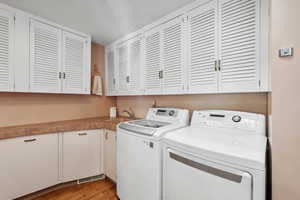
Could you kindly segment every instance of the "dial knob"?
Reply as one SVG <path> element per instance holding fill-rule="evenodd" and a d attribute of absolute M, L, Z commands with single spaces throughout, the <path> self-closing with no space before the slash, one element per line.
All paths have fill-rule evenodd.
<path fill-rule="evenodd" d="M 236 115 L 232 117 L 232 120 L 235 122 L 240 122 L 241 120 L 241 116 L 237 115 Z"/>
<path fill-rule="evenodd" d="M 175 112 L 176 111 L 173 110 L 169 111 L 169 116 L 174 116 Z"/>

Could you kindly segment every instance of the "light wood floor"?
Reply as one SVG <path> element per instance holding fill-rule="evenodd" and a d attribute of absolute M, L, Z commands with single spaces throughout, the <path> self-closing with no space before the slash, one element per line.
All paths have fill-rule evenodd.
<path fill-rule="evenodd" d="M 113 183 L 109 180 L 105 179 L 105 180 L 96 181 L 96 182 L 89 183 L 78 185 L 73 186 L 55 191 L 39 197 L 34 199 L 35 200 L 117 200 L 116 193 L 116 187 L 114 183 Z"/>

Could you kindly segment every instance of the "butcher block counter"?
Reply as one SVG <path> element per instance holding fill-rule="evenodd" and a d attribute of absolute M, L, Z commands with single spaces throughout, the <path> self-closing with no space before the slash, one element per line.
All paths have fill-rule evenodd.
<path fill-rule="evenodd" d="M 90 118 L 73 120 L 61 121 L 45 123 L 33 124 L 16 126 L 4 127 L 0 127 L 0 139 L 7 139 L 11 138 L 29 136 L 45 134 L 62 132 L 75 131 L 85 130 L 102 129 L 107 129 L 115 131 L 118 123 L 126 121 L 133 120 L 133 119 L 123 117 L 111 119 L 108 117 L 97 117 L 95 118 Z"/>

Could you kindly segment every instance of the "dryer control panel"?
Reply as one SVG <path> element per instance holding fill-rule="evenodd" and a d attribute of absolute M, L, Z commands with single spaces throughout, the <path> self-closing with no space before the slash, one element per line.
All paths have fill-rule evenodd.
<path fill-rule="evenodd" d="M 252 132 L 256 134 L 266 135 L 265 120 L 265 116 L 261 114 L 250 113 L 244 112 L 235 111 L 217 110 L 202 110 L 198 111 L 194 111 L 193 114 L 192 118 L 191 125 L 198 125 L 206 127 L 227 128 L 234 128 L 238 129 Z"/>

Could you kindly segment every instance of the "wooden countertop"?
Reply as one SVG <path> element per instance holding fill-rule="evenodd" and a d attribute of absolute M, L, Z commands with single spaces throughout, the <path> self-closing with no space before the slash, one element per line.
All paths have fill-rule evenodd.
<path fill-rule="evenodd" d="M 131 119 L 123 117 L 112 119 L 108 117 L 99 117 L 97 118 L 92 118 L 73 120 L 61 121 L 45 123 L 35 124 L 23 125 L 19 126 L 1 127 L 0 130 L 0 140 L 3 139 L 28 136 L 45 134 L 52 133 L 64 132 L 73 131 L 87 130 L 100 129 L 107 129 L 115 131 L 118 123 L 131 120 Z"/>

